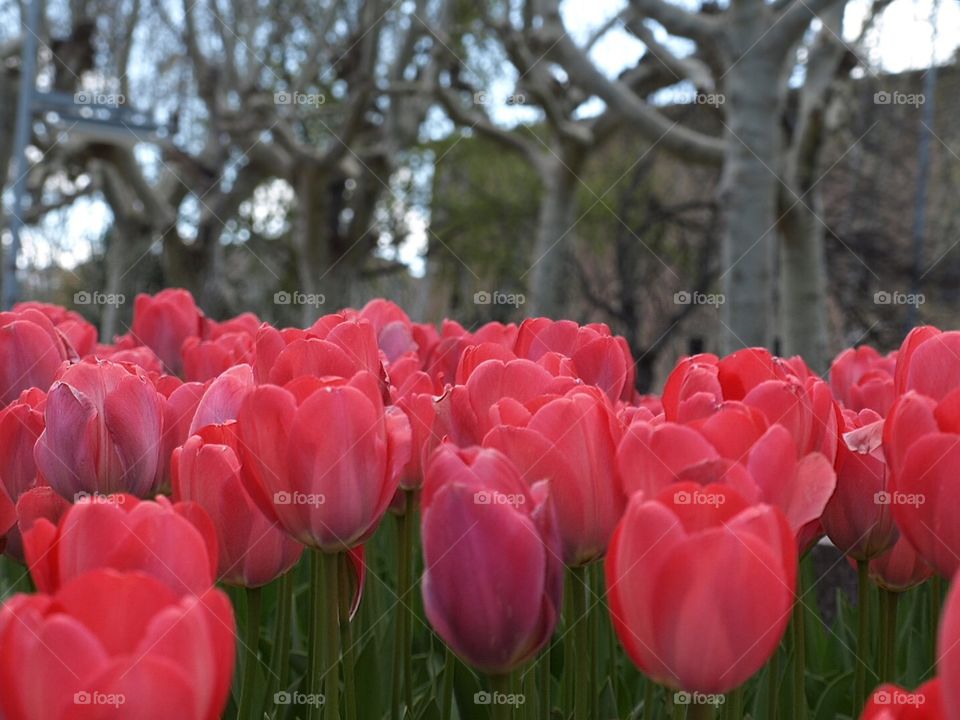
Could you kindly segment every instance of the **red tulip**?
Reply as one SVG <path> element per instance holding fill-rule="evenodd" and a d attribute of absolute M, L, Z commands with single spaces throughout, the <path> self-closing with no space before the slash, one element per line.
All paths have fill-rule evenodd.
<path fill-rule="evenodd" d="M 851 450 L 844 441 L 839 447 L 836 465 L 837 477 L 836 489 L 822 515 L 823 526 L 834 545 L 844 553 L 857 560 L 868 560 L 882 554 L 892 547 L 898 535 L 893 522 L 891 495 L 889 491 L 886 464 L 880 448 L 864 453 Z M 868 409 L 857 414 L 851 411 L 845 411 L 845 432 L 850 433 L 883 421 L 877 413 Z"/>
<path fill-rule="evenodd" d="M 960 584 L 953 582 L 947 595 L 941 615 L 937 649 L 937 663 L 938 673 L 941 680 L 946 717 L 950 720 L 960 720 Z"/>
<path fill-rule="evenodd" d="M 894 375 L 897 352 L 882 356 L 872 347 L 864 345 L 855 349 L 849 348 L 838 355 L 831 365 L 830 374 L 830 385 L 835 397 L 845 408 L 858 412 L 865 409 L 870 409 L 882 416 L 886 415 L 895 398 Z"/>
<path fill-rule="evenodd" d="M 433 388 L 432 380 L 426 373 L 418 371 L 410 375 L 401 387 L 395 391 L 395 405 L 405 413 L 410 423 L 411 431 L 411 456 L 402 473 L 400 484 L 403 489 L 416 489 L 422 484 L 424 463 L 426 459 L 441 439 L 435 431 L 438 398 L 432 394 Z"/>
<path fill-rule="evenodd" d="M 261 587 L 287 571 L 299 561 L 303 546 L 290 538 L 258 509 L 243 485 L 234 422 L 223 425 L 208 425 L 187 440 L 184 446 L 175 450 L 173 456 L 173 490 L 175 500 L 194 501 L 204 509 L 210 517 L 216 530 L 219 552 L 218 577 L 226 583 L 246 587 Z"/>
<path fill-rule="evenodd" d="M 139 343 L 147 346 L 157 354 L 171 373 L 179 375 L 183 366 L 181 350 L 185 340 L 190 337 L 201 337 L 204 333 L 204 318 L 190 293 L 182 289 L 166 289 L 153 296 L 142 294 L 138 295 L 135 300 L 132 334 Z"/>
<path fill-rule="evenodd" d="M 0 405 L 6 405 L 16 400 L 21 392 L 32 387 L 47 389 L 53 381 L 60 366 L 72 353 L 62 335 L 45 315 L 33 308 L 28 308 L 20 311 L 0 313 Z"/>
<path fill-rule="evenodd" d="M 494 427 L 484 438 L 484 446 L 499 450 L 512 460 L 530 486 L 541 480 L 548 480 L 562 542 L 564 562 L 570 566 L 582 565 L 600 557 L 605 553 L 611 535 L 624 510 L 626 500 L 615 472 L 616 449 L 622 432 L 609 401 L 599 388 L 581 387 L 538 407 L 522 408 L 507 420 L 501 412 L 502 423 Z"/>
<path fill-rule="evenodd" d="M 957 469 L 960 464 L 960 388 L 946 396 L 939 404 L 932 398 L 909 392 L 897 400 L 885 421 L 883 433 L 883 446 L 891 476 L 891 504 L 896 524 L 921 556 L 943 577 L 951 578 L 960 566 L 960 516 L 956 513 Z"/>
<path fill-rule="evenodd" d="M 942 332 L 932 326 L 922 326 L 913 329 L 904 340 L 898 353 L 895 371 L 895 385 L 898 396 L 912 390 L 939 401 L 950 392 L 960 386 L 960 331 Z"/>
<path fill-rule="evenodd" d="M 65 583 L 54 595 L 16 595 L 0 609 L 0 654 L 9 661 L 0 664 L 0 715 L 8 720 L 78 720 L 111 717 L 147 719 L 215 720 L 221 716 L 229 694 L 235 651 L 233 611 L 224 592 L 207 588 L 199 597 L 179 595 L 153 577 L 99 569 Z"/>
<path fill-rule="evenodd" d="M 393 302 L 380 298 L 376 298 L 367 303 L 357 316 L 372 323 L 377 338 L 377 342 L 388 363 L 392 365 L 406 355 L 418 353 L 418 345 L 414 338 L 413 325 L 405 311 Z"/>
<path fill-rule="evenodd" d="M 149 375 L 161 375 L 164 371 L 163 363 L 153 350 L 145 346 L 128 347 L 119 344 L 115 345 L 99 345 L 91 356 L 101 360 L 108 360 L 112 362 L 138 366 Z"/>
<path fill-rule="evenodd" d="M 507 673 L 533 657 L 552 635 L 559 614 L 562 590 L 562 568 L 552 511 L 545 482 L 528 488 L 513 465 L 496 450 L 474 448 L 459 450 L 446 443 L 435 452 L 428 465 L 422 500 L 422 532 L 425 567 L 422 589 L 426 614 L 433 628 L 461 658 L 487 673 Z"/>
<path fill-rule="evenodd" d="M 163 424 L 163 401 L 151 382 L 138 368 L 102 361 L 83 362 L 66 367 L 48 393 L 45 411 L 45 429 L 38 439 L 35 448 L 36 464 L 44 479 L 65 498 L 72 499 L 77 492 L 96 493 L 128 492 L 143 497 L 154 493 L 162 480 L 165 467 L 162 438 Z"/>
<path fill-rule="evenodd" d="M 31 309 L 41 312 L 51 321 L 70 346 L 74 349 L 78 356 L 82 357 L 92 352 L 97 342 L 98 334 L 97 328 L 85 319 L 78 313 L 64 308 L 58 305 L 32 301 L 16 303 L 12 310 L 15 312 Z"/>
<path fill-rule="evenodd" d="M 883 554 L 869 561 L 869 576 L 880 587 L 896 592 L 903 592 L 924 582 L 932 576 L 933 570 L 917 553 L 911 544 L 904 536 L 900 535 L 893 546 Z"/>
<path fill-rule="evenodd" d="M 53 593 L 73 579 L 97 568 L 110 568 L 121 571 L 137 571 L 152 575 L 176 593 L 201 594 L 214 583 L 217 566 L 217 549 L 215 532 L 209 518 L 199 507 L 191 503 L 170 503 L 166 498 L 158 497 L 157 501 L 140 501 L 133 496 L 120 494 L 82 499 L 63 514 L 57 525 L 43 517 L 36 518 L 23 531 L 25 555 L 34 581 L 40 591 Z"/>
<path fill-rule="evenodd" d="M 605 566 L 611 616 L 619 638 L 632 660 L 654 681 L 689 691 L 724 693 L 741 685 L 768 660 L 776 649 L 789 620 L 794 599 L 797 565 L 796 550 L 787 520 L 776 507 L 750 504 L 728 487 L 716 484 L 705 486 L 683 482 L 666 489 L 648 501 L 640 494 L 634 495 L 613 537 Z"/>
<path fill-rule="evenodd" d="M 941 680 L 935 677 L 914 691 L 909 691 L 895 685 L 889 684 L 882 685 L 875 690 L 861 715 L 859 720 L 941 720 L 952 716 L 946 713 Z"/>
<path fill-rule="evenodd" d="M 373 533 L 399 485 L 401 471 L 410 458 L 410 423 L 398 408 L 384 409 L 376 376 L 362 371 L 349 380 L 307 378 L 286 388 L 268 385 L 258 387 L 243 400 L 238 417 L 242 460 L 248 491 L 268 517 L 280 523 L 291 535 L 305 545 L 331 552 L 348 549 L 365 541 Z"/>
<path fill-rule="evenodd" d="M 368 371 L 376 377 L 384 377 L 374 326 L 365 320 L 348 320 L 341 314 L 323 316 L 307 330 L 292 329 L 278 330 L 266 324 L 262 325 L 256 338 L 254 371 L 258 382 L 282 385 L 302 376 L 322 377 L 331 376 L 348 378 L 361 371 Z"/>
<path fill-rule="evenodd" d="M 203 340 L 198 337 L 189 337 L 184 340 L 181 350 L 184 376 L 187 380 L 204 382 L 214 378 L 236 364 L 253 362 L 254 336 L 244 332 L 224 333 L 213 340 Z"/>
<path fill-rule="evenodd" d="M 634 393 L 635 365 L 626 341 L 621 337 L 614 337 L 606 325 L 598 323 L 582 326 L 568 320 L 554 321 L 544 318 L 530 318 L 521 323 L 514 350 L 518 357 L 536 361 L 549 352 L 572 359 L 578 377 L 588 384 L 595 385 L 607 393 L 611 400 L 631 398 Z"/>

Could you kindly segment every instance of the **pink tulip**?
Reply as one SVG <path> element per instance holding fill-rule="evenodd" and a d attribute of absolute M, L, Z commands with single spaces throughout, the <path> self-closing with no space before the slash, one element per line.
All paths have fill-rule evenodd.
<path fill-rule="evenodd" d="M 486 673 L 508 673 L 533 657 L 552 635 L 560 609 L 563 576 L 553 515 L 545 482 L 530 488 L 525 484 L 514 466 L 496 450 L 474 448 L 461 450 L 445 444 L 436 451 L 428 466 L 422 501 L 422 531 L 425 568 L 422 587 L 426 614 L 433 628 L 453 650 L 467 662 Z"/>
<path fill-rule="evenodd" d="M 35 461 L 43 478 L 65 498 L 72 499 L 77 492 L 98 493 L 128 492 L 141 497 L 148 496 L 155 492 L 163 478 L 166 462 L 163 452 L 163 400 L 147 377 L 137 368 L 104 361 L 86 361 L 66 367 L 48 392 L 45 411 L 45 429 L 36 442 Z"/>
<path fill-rule="evenodd" d="M 740 686 L 764 664 L 776 649 L 791 616 L 797 569 L 796 548 L 785 515 L 768 505 L 751 505 L 727 486 L 679 483 L 646 501 L 640 493 L 633 496 L 615 533 L 605 565 L 610 610 L 618 637 L 632 660 L 654 681 L 689 691 L 724 693 Z"/>
<path fill-rule="evenodd" d="M 147 346 L 157 354 L 171 373 L 179 374 L 184 366 L 181 352 L 185 339 L 192 337 L 202 337 L 204 333 L 204 318 L 190 293 L 182 289 L 166 289 L 153 296 L 142 294 L 138 295 L 135 300 L 132 334 L 138 343 Z"/>
<path fill-rule="evenodd" d="M 280 523 L 290 535 L 307 546 L 333 552 L 353 548 L 372 535 L 398 487 L 401 471 L 410 458 L 410 423 L 400 409 L 383 407 L 377 377 L 362 371 L 349 380 L 306 378 L 291 384 L 288 389 L 266 384 L 255 389 L 243 401 L 238 416 L 243 472 L 248 491 L 269 518 Z"/>
<path fill-rule="evenodd" d="M 23 391 L 33 387 L 45 390 L 49 387 L 62 363 L 74 354 L 62 335 L 44 314 L 33 308 L 18 311 L 0 313 L 0 405 L 6 405 L 16 400 Z"/>

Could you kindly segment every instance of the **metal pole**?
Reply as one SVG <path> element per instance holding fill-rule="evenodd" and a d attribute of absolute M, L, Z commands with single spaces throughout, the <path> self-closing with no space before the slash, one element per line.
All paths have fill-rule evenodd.
<path fill-rule="evenodd" d="M 37 46 L 40 15 L 40 0 L 28 0 L 27 17 L 21 52 L 20 80 L 14 142 L 14 182 L 12 215 L 10 223 L 11 243 L 3 256 L 2 287 L 2 305 L 5 310 L 11 308 L 19 298 L 19 283 L 17 275 L 17 261 L 20 253 L 24 206 L 28 173 L 27 160 L 25 151 L 31 135 L 32 106 L 36 85 Z"/>

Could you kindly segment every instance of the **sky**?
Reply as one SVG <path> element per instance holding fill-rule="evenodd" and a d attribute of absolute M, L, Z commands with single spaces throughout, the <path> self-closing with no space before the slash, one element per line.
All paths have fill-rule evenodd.
<path fill-rule="evenodd" d="M 886 10 L 867 42 L 868 56 L 873 72 L 896 72 L 928 66 L 932 57 L 938 62 L 948 62 L 960 42 L 960 0 L 895 0 Z M 84 261 L 89 255 L 92 243 L 110 223 L 110 212 L 103 203 L 95 200 L 80 200 L 66 213 L 54 213 L 45 223 L 40 233 L 27 229 L 24 233 L 24 263 L 41 266 L 55 261 L 68 266 Z M 567 0 L 562 7 L 565 23 L 576 40 L 581 42 L 624 7 L 625 0 Z M 634 64 L 643 52 L 643 45 L 621 27 L 612 30 L 594 46 L 591 54 L 597 65 L 611 76 Z M 416 275 L 424 272 L 420 254 L 426 246 L 428 219 L 415 208 L 408 217 L 412 235 L 400 248 L 397 258 L 409 265 Z M 496 100 L 509 96 L 513 91 L 514 78 L 506 74 L 490 88 L 493 104 L 490 109 L 495 119 L 506 126 L 530 120 L 534 116 L 529 108 L 510 106 Z M 850 0 L 844 23 L 844 38 L 849 41 L 857 37 L 871 0 Z M 689 50 L 683 42 L 669 39 L 665 31 L 657 26 L 658 39 L 668 42 L 681 54 Z M 446 134 L 454 129 L 449 122 L 440 121 L 429 134 Z M 583 113 L 588 114 L 602 110 L 602 103 L 596 99 L 584 106 Z M 688 0 L 674 0 L 695 10 L 699 3 Z M 936 9 L 936 33 L 933 37 L 930 19 Z M 59 238 L 55 248 L 45 240 L 51 237 Z M 681 87 L 675 92 L 682 94 L 690 91 Z"/>

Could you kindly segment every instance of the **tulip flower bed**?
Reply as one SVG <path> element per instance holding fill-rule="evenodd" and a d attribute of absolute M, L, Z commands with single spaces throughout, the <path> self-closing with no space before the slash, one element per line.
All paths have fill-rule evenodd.
<path fill-rule="evenodd" d="M 919 326 L 887 357 L 865 346 L 839 354 L 825 381 L 802 362 L 747 348 L 723 358 L 707 354 L 680 359 L 659 396 L 638 395 L 628 345 L 604 326 L 534 318 L 517 325 L 419 325 L 385 299 L 323 317 L 307 329 L 277 329 L 248 313 L 221 323 L 205 317 L 185 290 L 138 296 L 131 331 L 108 346 L 80 315 L 56 306 L 27 302 L 0 316 L 0 667 L 0 720 L 281 718 L 412 719 L 559 718 L 960 718 L 960 584 L 949 585 L 960 564 L 960 335 Z M 822 592 L 838 569 L 855 576 L 855 591 Z"/>

